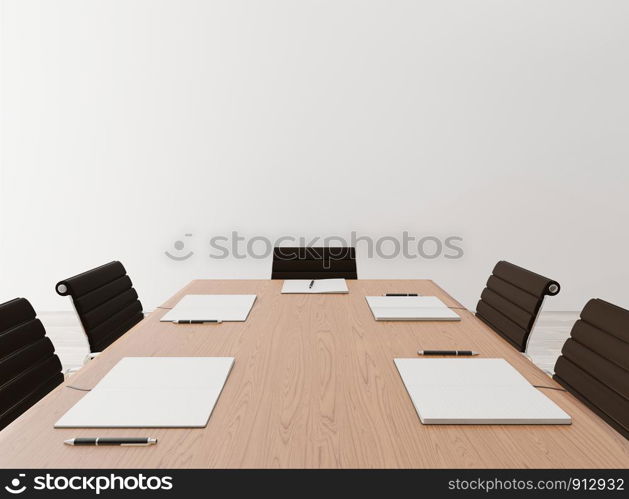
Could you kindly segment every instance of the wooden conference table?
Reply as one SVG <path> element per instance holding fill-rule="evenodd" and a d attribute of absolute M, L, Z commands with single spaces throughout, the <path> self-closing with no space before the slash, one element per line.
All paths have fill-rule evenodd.
<path fill-rule="evenodd" d="M 461 322 L 375 322 L 364 297 L 389 292 L 413 292 L 440 297 L 448 306 L 462 306 L 434 283 L 427 280 L 348 280 L 349 295 L 280 295 L 282 281 L 258 280 L 198 280 L 190 283 L 162 306 L 171 307 L 186 293 L 256 293 L 258 298 L 246 322 L 215 325 L 178 325 L 158 322 L 166 310 L 158 309 L 65 383 L 87 388 L 94 386 L 123 356 L 235 356 L 235 364 L 206 429 L 53 429 L 54 422 L 85 394 L 61 385 L 0 433 L 0 467 L 101 468 L 547 468 L 629 468 L 629 443 L 568 393 L 552 390 L 543 391 L 574 418 L 572 426 L 422 426 L 394 364 L 394 357 L 416 357 L 417 348 L 478 350 L 483 357 L 504 357 L 533 384 L 558 386 L 545 374 L 466 310 L 458 310 Z M 79 436 L 113 436 L 157 436 L 159 444 L 149 447 L 69 447 L 62 441 Z"/>

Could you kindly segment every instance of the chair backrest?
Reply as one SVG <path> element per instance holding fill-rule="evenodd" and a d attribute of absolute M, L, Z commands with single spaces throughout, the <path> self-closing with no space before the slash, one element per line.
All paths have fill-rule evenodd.
<path fill-rule="evenodd" d="M 91 352 L 99 352 L 103 350 L 143 319 L 142 306 L 123 265 L 119 261 L 114 261 L 59 282 L 56 286 L 56 290 L 59 295 L 71 297 L 88 339 Z"/>
<path fill-rule="evenodd" d="M 569 339 L 565 343 L 555 366 L 554 379 L 584 403 L 625 437 L 629 440 L 629 311 L 600 299 L 592 299 L 585 306 L 578 321 L 574 325 Z"/>
<path fill-rule="evenodd" d="M 62 367 L 51 342 L 45 335 L 45 330 L 28 300 L 20 297 L 0 304 L 0 430 L 6 426 L 37 402 L 63 381 Z"/>
<path fill-rule="evenodd" d="M 351 247 L 276 247 L 273 254 L 272 279 L 319 279 L 334 278 L 357 279 L 355 248 Z"/>
<path fill-rule="evenodd" d="M 555 281 L 505 261 L 500 261 L 495 266 L 478 303 L 476 309 L 476 316 L 484 322 L 521 352 L 525 352 L 528 339 L 544 299 L 546 295 L 553 296 L 560 292 L 560 285 Z"/>

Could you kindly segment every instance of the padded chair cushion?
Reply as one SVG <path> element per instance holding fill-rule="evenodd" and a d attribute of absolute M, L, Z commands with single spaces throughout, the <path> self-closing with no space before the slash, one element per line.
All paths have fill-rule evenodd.
<path fill-rule="evenodd" d="M 516 348 L 524 353 L 532 329 L 544 299 L 546 295 L 554 296 L 559 293 L 560 287 L 557 282 L 505 261 L 500 261 L 494 268 L 492 274 L 489 278 L 476 308 L 476 316 L 488 325 Z"/>
<path fill-rule="evenodd" d="M 91 352 L 99 352 L 103 350 L 143 319 L 142 306 L 123 265 L 119 261 L 115 261 L 59 282 L 56 287 L 57 292 L 63 296 L 71 295 L 89 342 Z"/>
<path fill-rule="evenodd" d="M 272 272 L 272 279 L 323 279 L 334 278 L 357 279 L 355 248 L 351 247 L 279 247 L 274 249 Z"/>
<path fill-rule="evenodd" d="M 62 382 L 64 378 L 61 372 L 62 367 L 51 342 L 45 335 L 45 331 L 30 303 L 25 298 L 17 298 L 0 305 L 0 429 L 5 427 Z"/>
<path fill-rule="evenodd" d="M 629 440 L 629 311 L 599 299 L 588 301 L 581 314 L 580 320 L 576 322 L 555 366 L 554 379 L 583 402 L 625 437 Z"/>

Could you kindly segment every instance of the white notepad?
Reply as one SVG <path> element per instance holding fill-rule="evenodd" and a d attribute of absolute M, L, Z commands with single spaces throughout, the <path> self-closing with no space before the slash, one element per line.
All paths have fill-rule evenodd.
<path fill-rule="evenodd" d="M 312 288 L 308 287 L 313 280 L 303 280 L 299 279 L 291 280 L 285 280 L 281 292 L 284 294 L 324 294 L 345 293 L 349 292 L 345 279 L 339 278 L 341 279 L 315 279 Z"/>
<path fill-rule="evenodd" d="M 406 320 L 429 321 L 456 321 L 460 320 L 460 316 L 444 304 L 438 297 L 431 296 L 398 297 L 376 296 L 367 296 L 366 299 L 373 314 L 376 320 Z"/>
<path fill-rule="evenodd" d="M 245 321 L 256 299 L 256 295 L 229 295 L 211 294 L 199 295 L 191 294 L 185 296 L 167 313 L 159 320 L 162 322 L 172 322 L 181 320 L 206 321 L 216 320 L 221 321 Z"/>
<path fill-rule="evenodd" d="M 58 420 L 54 427 L 99 428 L 130 427 L 148 428 L 153 427 L 204 427 L 207 423 L 233 365 L 234 357 L 127 357 L 120 360 L 99 383 Z"/>
<path fill-rule="evenodd" d="M 422 423 L 427 424 L 571 424 L 571 417 L 540 391 L 532 386 L 523 376 L 504 359 L 422 359 L 396 358 L 395 363 Z"/>

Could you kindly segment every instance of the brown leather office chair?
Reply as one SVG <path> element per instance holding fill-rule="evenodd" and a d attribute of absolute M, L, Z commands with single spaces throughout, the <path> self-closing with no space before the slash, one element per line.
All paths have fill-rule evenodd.
<path fill-rule="evenodd" d="M 578 321 L 574 325 L 569 339 L 564 344 L 561 355 L 556 362 L 553 378 L 585 404 L 627 439 L 629 439 L 629 311 L 600 299 L 592 299 L 585 306 Z"/>
<path fill-rule="evenodd" d="M 525 352 L 529 337 L 545 297 L 558 295 L 561 286 L 555 281 L 505 261 L 500 261 L 495 266 L 478 303 L 476 309 L 476 316 L 488 325 L 496 332 L 521 352 Z"/>
<path fill-rule="evenodd" d="M 71 296 L 89 342 L 90 352 L 101 352 L 108 346 L 143 319 L 142 306 L 130 279 L 123 265 L 118 261 L 114 261 L 59 282 L 56 286 L 57 293 L 62 296 Z"/>
<path fill-rule="evenodd" d="M 17 298 L 10 301 L 0 304 L 0 429 L 4 428 L 57 386 L 63 382 L 64 377 L 61 371 L 62 367 L 53 345 L 48 337 L 31 304 L 25 298 Z"/>

